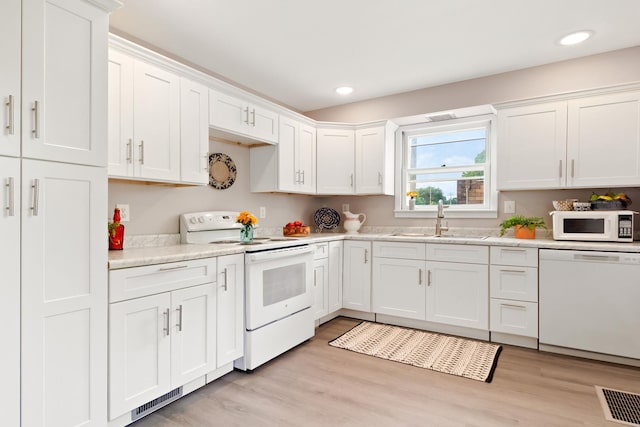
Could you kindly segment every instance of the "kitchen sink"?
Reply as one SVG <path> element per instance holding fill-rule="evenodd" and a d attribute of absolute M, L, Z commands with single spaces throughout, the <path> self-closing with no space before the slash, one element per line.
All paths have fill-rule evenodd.
<path fill-rule="evenodd" d="M 451 236 L 447 235 L 437 236 L 432 234 L 424 233 L 415 233 L 398 232 L 390 234 L 391 236 L 402 237 L 412 237 L 433 238 L 437 238 L 459 240 L 484 240 L 488 238 L 488 236 Z"/>

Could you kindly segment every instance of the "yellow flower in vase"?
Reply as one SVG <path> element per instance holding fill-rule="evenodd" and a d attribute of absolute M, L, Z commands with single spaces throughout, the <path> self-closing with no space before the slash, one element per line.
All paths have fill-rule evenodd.
<path fill-rule="evenodd" d="M 258 223 L 257 218 L 248 211 L 242 211 L 236 218 L 236 222 L 242 224 L 240 231 L 240 243 L 249 243 L 253 241 L 253 231 L 254 225 Z"/>

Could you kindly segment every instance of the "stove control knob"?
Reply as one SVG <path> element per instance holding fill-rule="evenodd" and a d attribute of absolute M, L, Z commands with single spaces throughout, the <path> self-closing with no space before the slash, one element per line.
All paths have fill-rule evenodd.
<path fill-rule="evenodd" d="M 203 221 L 205 221 L 203 216 L 199 216 L 201 217 L 198 217 L 198 222 L 203 223 L 205 222 Z"/>
<path fill-rule="evenodd" d="M 189 221 L 191 224 L 195 224 L 197 222 L 195 217 L 191 217 Z"/>

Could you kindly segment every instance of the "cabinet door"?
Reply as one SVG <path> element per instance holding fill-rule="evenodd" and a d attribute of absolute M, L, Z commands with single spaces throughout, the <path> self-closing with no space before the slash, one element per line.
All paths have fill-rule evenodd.
<path fill-rule="evenodd" d="M 318 129 L 317 134 L 317 194 L 354 194 L 354 143 L 355 135 L 353 130 Z"/>
<path fill-rule="evenodd" d="M 246 134 L 248 130 L 249 116 L 248 108 L 243 100 L 213 90 L 209 90 L 209 126 L 237 133 Z"/>
<path fill-rule="evenodd" d="M 355 131 L 355 188 L 356 194 L 379 194 L 383 193 L 383 175 L 385 168 L 385 128 L 383 126 L 367 129 L 359 129 Z"/>
<path fill-rule="evenodd" d="M 171 388 L 185 384 L 216 369 L 216 304 L 215 283 L 203 285 L 181 289 L 171 292 L 171 323 L 170 327 L 171 341 Z"/>
<path fill-rule="evenodd" d="M 408 318 L 425 320 L 425 303 L 426 273 L 424 261 L 386 258 L 377 258 L 373 258 L 372 290 L 372 308 L 374 312 Z"/>
<path fill-rule="evenodd" d="M 2 274 L 2 286 L 0 286 L 0 299 L 3 303 L 3 308 L 0 312 L 0 322 L 3 326 L 3 350 L 0 354 L 0 378 L 2 378 L 3 386 L 0 392 L 0 412 L 2 416 L 2 424 L 11 427 L 18 427 L 20 423 L 20 360 L 20 253 L 18 249 L 20 245 L 20 159 L 0 157 L 0 181 L 2 185 L 1 192 L 0 233 L 2 240 L 0 247 L 0 270 Z"/>
<path fill-rule="evenodd" d="M 258 139 L 274 143 L 278 143 L 278 133 L 279 115 L 272 111 L 262 107 L 254 106 L 248 106 L 249 112 L 249 116 L 250 134 Z"/>
<path fill-rule="evenodd" d="M 342 308 L 343 300 L 343 241 L 334 241 L 329 243 L 329 252 L 328 257 L 329 263 L 328 286 L 328 310 L 330 314 Z"/>
<path fill-rule="evenodd" d="M 181 182 L 193 183 L 206 185 L 209 181 L 209 159 L 208 106 L 208 88 L 186 79 L 182 78 L 180 84 L 180 163 Z"/>
<path fill-rule="evenodd" d="M 567 154 L 569 170 L 568 185 L 572 187 L 591 187 L 640 185 L 640 92 L 629 92 L 568 101 L 568 150 Z"/>
<path fill-rule="evenodd" d="M 498 111 L 497 160 L 497 184 L 498 190 L 560 188 L 565 186 L 566 180 L 566 146 L 567 106 L 566 102 L 551 103 L 506 109 Z"/>
<path fill-rule="evenodd" d="M 110 304 L 109 311 L 109 419 L 113 419 L 171 390 L 171 333 L 173 329 L 171 323 L 171 301 L 170 292 Z"/>
<path fill-rule="evenodd" d="M 107 249 L 104 214 L 107 210 L 107 183 L 106 168 L 100 168 L 23 159 L 22 168 L 22 329 L 22 426 L 49 425 L 103 425 L 106 419 L 107 385 Z"/>
<path fill-rule="evenodd" d="M 313 282 L 314 300 L 312 308 L 313 313 L 316 320 L 328 314 L 328 258 L 315 260 L 313 264 L 314 268 Z"/>
<path fill-rule="evenodd" d="M 300 128 L 299 123 L 286 117 L 282 117 L 280 121 L 279 140 L 277 147 L 278 157 L 277 169 L 278 177 L 278 188 L 282 191 L 289 191 L 294 192 L 298 190 L 298 184 L 301 182 L 300 177 L 300 167 L 297 161 L 297 152 L 300 140 Z"/>
<path fill-rule="evenodd" d="M 344 241 L 344 248 L 343 307 L 345 308 L 369 312 L 371 311 L 371 242 L 349 241 Z"/>
<path fill-rule="evenodd" d="M 107 69 L 104 65 L 107 57 L 108 15 L 86 2 L 66 0 L 23 0 L 23 32 L 26 36 L 22 40 L 22 153 L 24 157 L 100 166 L 107 166 Z"/>
<path fill-rule="evenodd" d="M 20 156 L 20 103 L 21 99 L 20 90 L 21 35 L 21 0 L 3 0 L 0 4 L 0 16 L 4 16 L 3 23 L 0 27 L 0 39 L 2 43 L 0 47 L 0 85 L 0 99 L 3 109 L 0 118 L 0 155 Z"/>
<path fill-rule="evenodd" d="M 298 148 L 297 158 L 301 177 L 299 185 L 299 191 L 310 193 L 316 193 L 316 170 L 315 166 L 316 162 L 316 129 L 311 126 L 300 124 L 300 136 Z"/>
<path fill-rule="evenodd" d="M 109 51 L 108 70 L 108 172 L 110 176 L 121 177 L 132 177 L 134 161 L 133 140 L 133 66 L 134 58 L 112 49 Z"/>
<path fill-rule="evenodd" d="M 180 80 L 178 76 L 169 72 L 141 61 L 136 60 L 134 64 L 134 150 L 138 150 L 138 172 L 134 174 L 138 177 L 168 181 L 180 181 Z"/>
<path fill-rule="evenodd" d="M 428 261 L 427 266 L 428 272 L 426 298 L 426 320 L 435 322 L 484 330 L 488 330 L 488 310 L 489 300 L 488 277 L 488 265 Z"/>
<path fill-rule="evenodd" d="M 218 257 L 217 305 L 217 366 L 220 367 L 233 361 L 243 356 L 244 350 L 244 254 L 238 254 Z"/>

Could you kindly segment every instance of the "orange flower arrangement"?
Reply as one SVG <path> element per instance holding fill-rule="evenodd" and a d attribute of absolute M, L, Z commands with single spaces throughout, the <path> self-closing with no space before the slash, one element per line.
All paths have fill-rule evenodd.
<path fill-rule="evenodd" d="M 258 221 L 256 217 L 249 212 L 247 211 L 243 211 L 239 213 L 239 214 L 236 218 L 236 222 L 244 225 L 248 225 L 252 226 L 258 223 Z"/>

